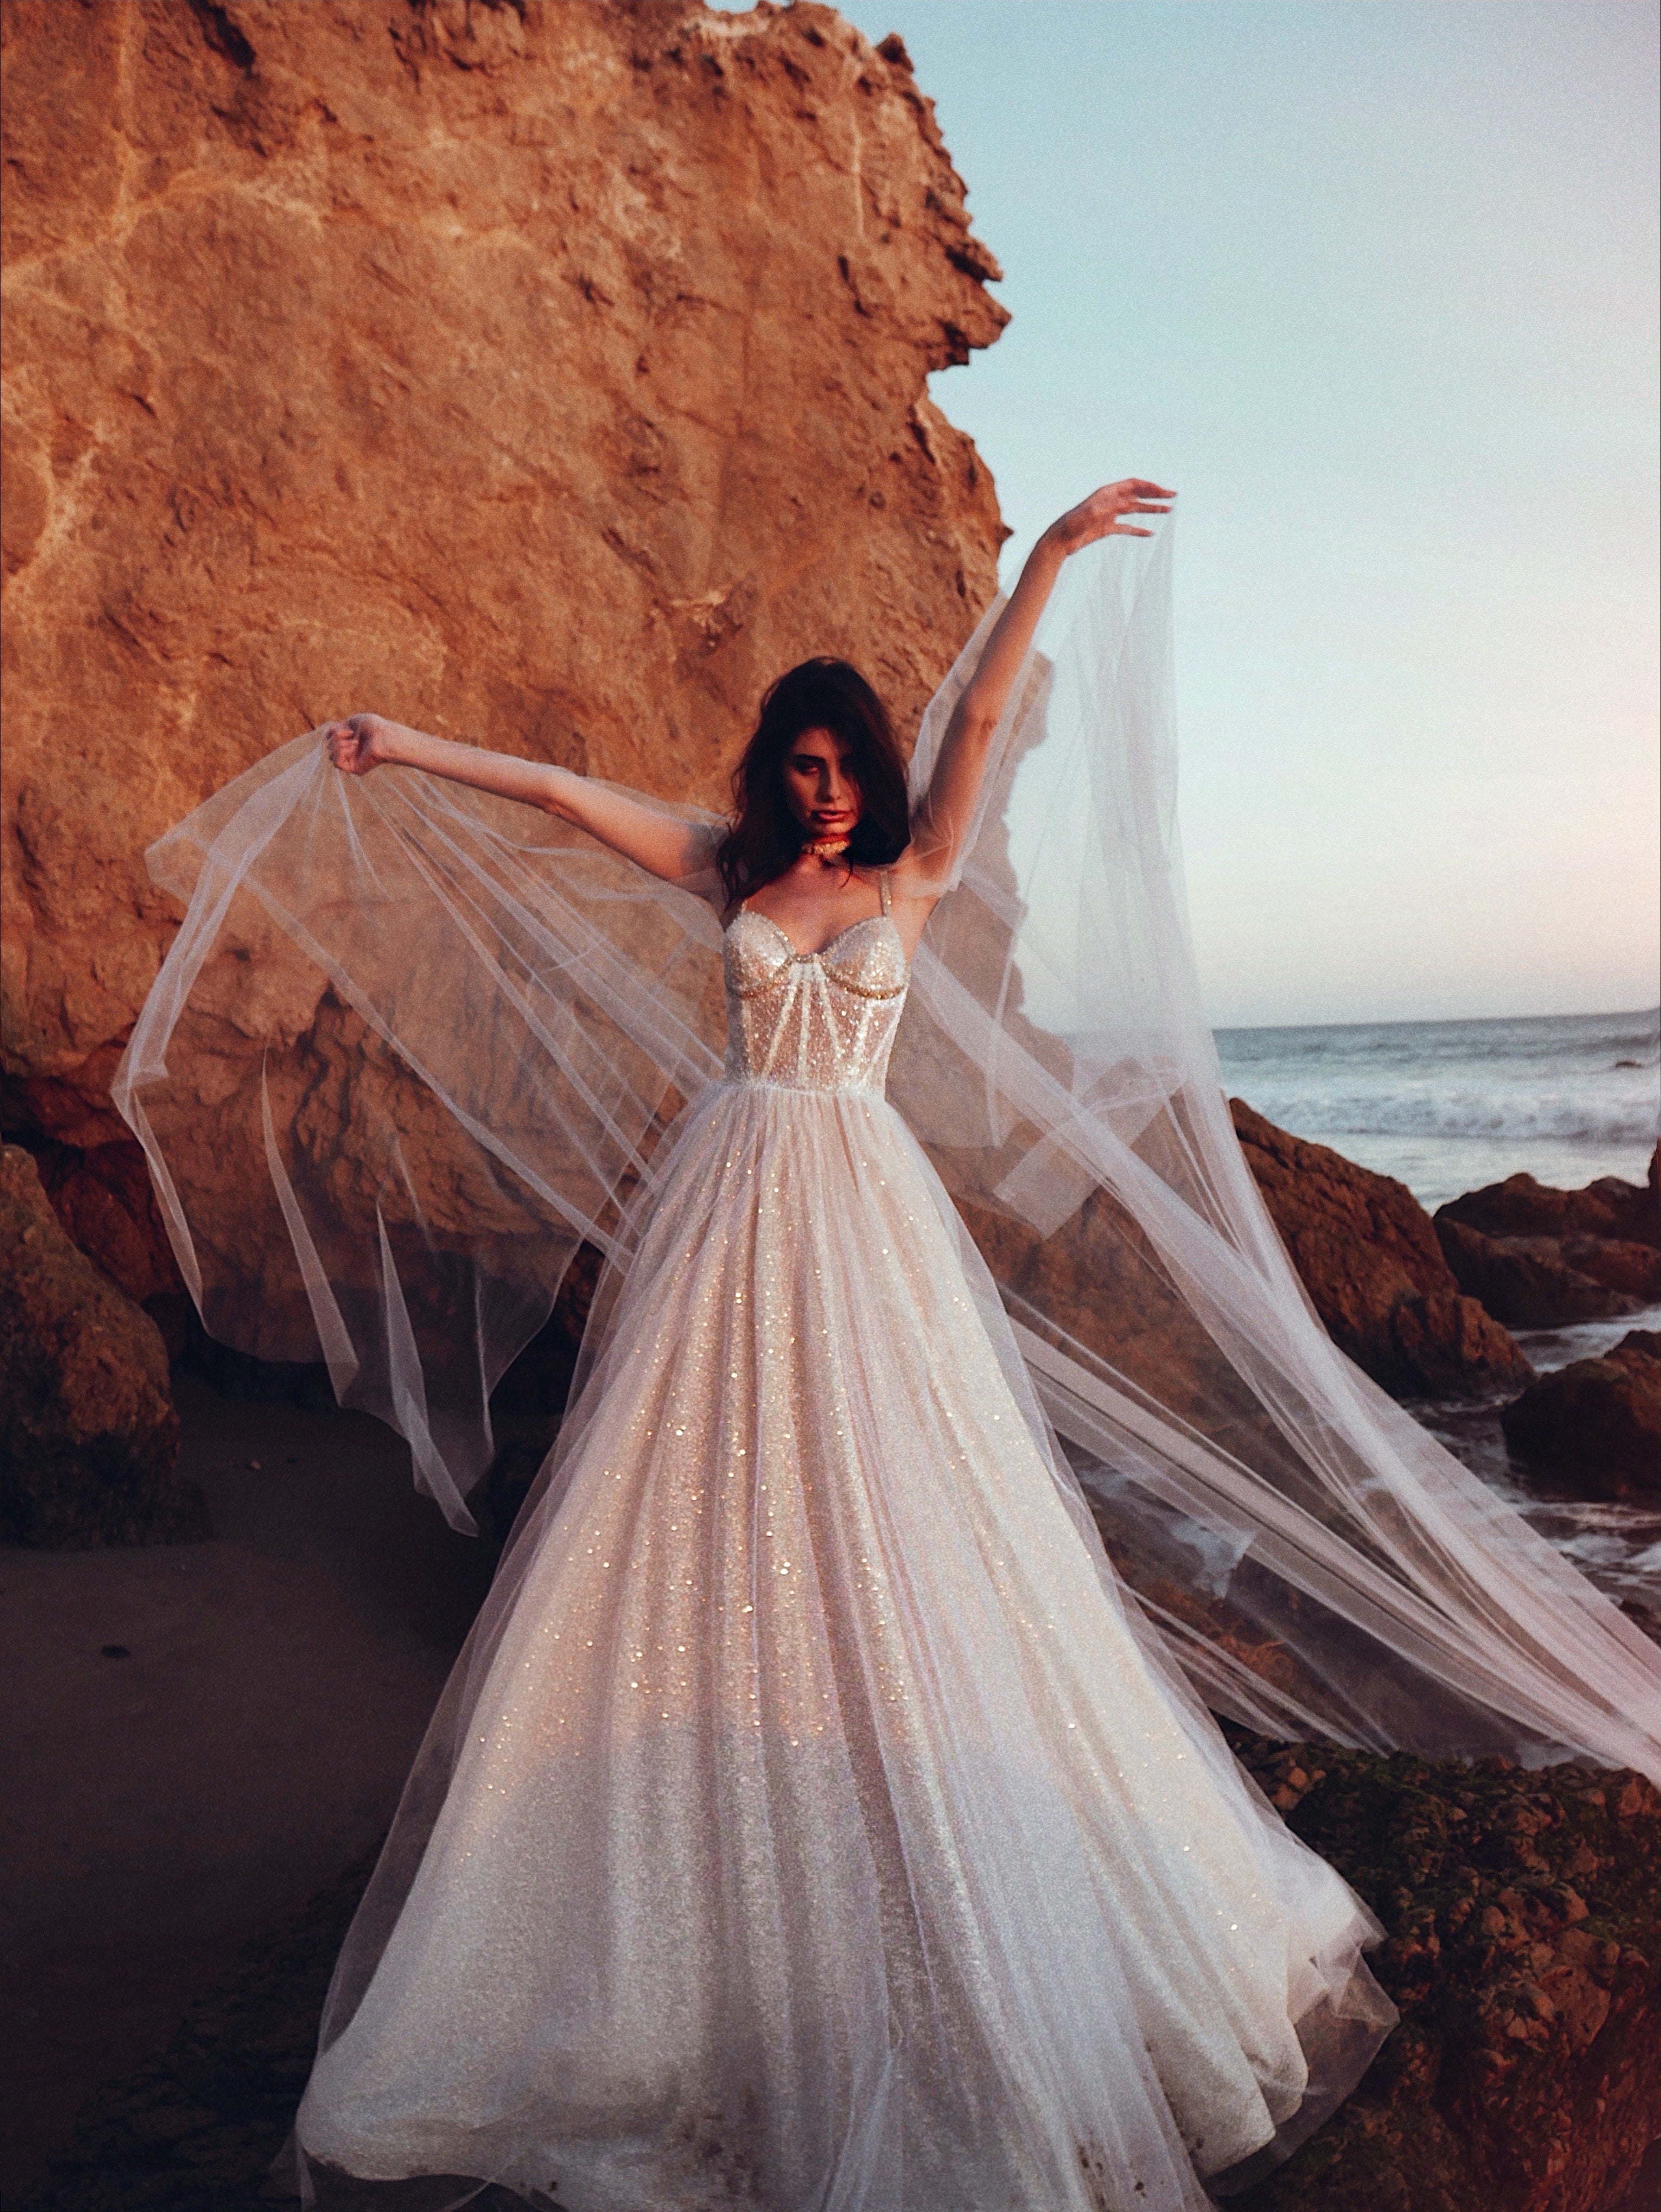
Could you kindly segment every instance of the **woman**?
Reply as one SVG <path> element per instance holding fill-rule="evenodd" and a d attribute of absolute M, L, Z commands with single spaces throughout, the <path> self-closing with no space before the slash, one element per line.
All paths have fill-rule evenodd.
<path fill-rule="evenodd" d="M 532 1198 L 608 1255 L 572 1407 L 438 1714 L 338 1972 L 296 2136 L 319 2166 L 391 2183 L 432 2173 L 500 2180 L 583 2212 L 733 2205 L 952 2210 L 1196 2206 L 1280 2155 L 1351 2087 L 1394 2017 L 1359 1956 L 1377 1929 L 1338 1878 L 1291 1837 L 1240 1775 L 1210 1719 L 1110 1571 L 1045 1413 L 1129 1494 L 1143 1532 L 1263 1614 L 1274 1587 L 1295 1586 L 1284 1650 L 1311 1663 L 1266 1681 L 1216 1643 L 1192 1668 L 1225 1710 L 1382 1733 L 1404 1698 L 1419 1728 L 1625 1748 L 1624 1722 L 1571 1674 L 1630 1656 L 1597 1607 L 1414 1444 L 1311 1338 L 1250 1215 L 1225 1243 L 1207 1221 L 1220 1165 L 1204 1085 L 1186 1083 L 1173 1028 L 1112 1060 L 978 1018 L 1008 1003 L 1007 944 L 959 919 L 928 982 L 937 1045 L 911 1072 L 939 1155 L 995 1158 L 1003 1222 L 1087 1215 L 1110 1171 L 1148 1277 L 1189 1324 L 1182 1384 L 1105 1365 L 1006 1276 L 1019 1339 L 940 1181 L 882 1090 L 928 913 L 979 853 L 978 908 L 1018 934 L 981 826 L 994 755 L 1005 799 L 1037 718 L 1064 716 L 1069 657 L 1033 658 L 1037 618 L 1068 556 L 1165 510 L 1171 494 L 1135 478 L 1098 492 L 1048 531 L 922 734 L 909 818 L 879 705 L 850 669 L 808 663 L 770 693 L 728 825 L 362 717 L 325 732 L 329 756 L 356 777 L 392 761 L 545 810 L 725 916 L 726 1068 L 697 1089 L 695 992 L 668 1006 L 693 921 L 660 942 L 616 877 L 588 884 L 575 920 L 506 834 L 398 781 L 381 814 L 335 811 L 318 784 L 314 740 L 201 821 L 195 902 L 118 1092 L 150 1147 L 177 1243 L 204 1289 L 201 1176 L 153 1118 L 169 1097 L 161 1044 L 260 1034 L 259 1140 L 314 1325 L 344 1391 L 385 1343 L 380 1389 L 435 1491 L 453 1463 L 408 1286 L 501 1348 L 527 1333 L 511 1208 Z M 379 1287 L 324 1251 L 326 1193 L 300 1173 L 339 1123 L 333 1074 L 286 1079 L 277 1047 L 330 1024 L 392 1052 L 510 1175 L 472 1200 L 479 1276 L 445 1274 L 442 1176 L 420 1163 L 408 1098 L 350 1126 L 390 1131 L 373 1204 Z M 306 945 L 342 1007 L 260 1015 L 204 962 L 236 899 L 251 893 L 279 939 Z M 1368 1480 L 1310 1510 L 1269 1475 L 1297 1447 L 1303 1475 L 1372 1451 Z M 1146 711 L 1135 608 L 1104 629 L 1122 734 Z M 1261 1394 L 1206 1415 L 1199 1341 Z M 525 1071 L 556 1068 L 557 1157 L 520 1136 L 542 1116 Z M 932 1099 L 918 1078 L 958 1048 L 985 1062 Z M 1475 1601 L 1466 1553 L 1486 1544 L 1511 1580 Z M 1173 1013 L 1149 928 L 1135 954 L 1160 1020 Z M 1167 820 L 1158 777 L 1146 776 L 1119 811 Z M 471 964 L 448 969 L 434 951 L 440 919 Z M 678 1121 L 660 1109 L 666 1075 L 693 1099 Z M 623 1040 L 602 1063 L 582 1056 L 608 1020 Z M 574 900 L 582 863 L 552 870 Z"/>
<path fill-rule="evenodd" d="M 725 913 L 729 1079 L 707 1091 L 681 1131 L 611 1322 L 609 1351 L 575 1409 L 564 1489 L 499 1636 L 479 1713 L 402 1912 L 351 2021 L 320 2057 L 297 2129 L 307 2154 L 358 2175 L 482 2174 L 587 2206 L 879 2204 L 989 2208 L 1201 2201 L 1192 2174 L 1241 2164 L 1303 2104 L 1308 2069 L 1293 2015 L 1309 2008 L 1316 1959 L 1344 1954 L 1362 2056 L 1390 2016 L 1354 1960 L 1370 1924 L 1344 1887 L 1202 1759 L 1079 1540 L 976 1316 L 940 1188 L 881 1091 L 911 958 L 975 811 L 990 744 L 1056 574 L 1071 550 L 1168 509 L 1159 487 L 1135 479 L 1100 490 L 1044 533 L 955 706 L 924 802 L 908 824 L 904 769 L 879 701 L 845 664 L 806 663 L 774 685 L 735 778 L 736 821 L 711 857 L 711 836 L 568 772 L 456 746 L 362 715 L 325 732 L 336 766 L 356 775 L 398 762 L 543 806 L 662 878 L 708 883 Z"/>

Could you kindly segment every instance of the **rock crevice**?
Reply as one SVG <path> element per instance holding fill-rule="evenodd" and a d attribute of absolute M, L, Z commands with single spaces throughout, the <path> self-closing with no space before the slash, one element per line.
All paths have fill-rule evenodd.
<path fill-rule="evenodd" d="M 18 1146 L 0 1148 L 0 1542 L 77 1549 L 107 1544 L 185 1540 L 208 1533 L 201 1492 L 174 1474 L 179 1428 L 172 1400 L 166 1349 L 157 1328 L 70 1243 L 47 1200 L 32 1158 Z"/>

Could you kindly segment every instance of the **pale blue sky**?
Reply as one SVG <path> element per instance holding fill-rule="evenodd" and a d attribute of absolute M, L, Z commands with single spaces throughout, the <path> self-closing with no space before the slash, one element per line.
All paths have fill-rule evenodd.
<path fill-rule="evenodd" d="M 1180 489 L 1177 633 L 1183 756 L 1182 814 L 1197 950 L 1210 1012 L 1220 1024 L 1591 1011 L 1654 1005 L 1661 921 L 1657 725 L 1657 9 L 1651 0 L 855 0 L 843 11 L 872 37 L 901 32 L 968 190 L 977 231 L 1003 263 L 1012 325 L 994 349 L 933 380 L 934 396 L 990 463 L 1017 556 L 1054 511 L 1106 476 L 1147 472 Z"/>

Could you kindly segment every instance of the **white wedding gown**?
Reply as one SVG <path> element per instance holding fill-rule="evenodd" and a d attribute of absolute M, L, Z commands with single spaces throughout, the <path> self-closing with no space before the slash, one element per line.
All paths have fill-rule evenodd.
<path fill-rule="evenodd" d="M 360 1996 L 318 2059 L 296 2129 L 309 2159 L 361 2177 L 488 2176 L 580 2212 L 1165 2212 L 1207 2202 L 1201 2179 L 1250 2160 L 1300 2111 L 1306 2126 L 1348 2089 L 1394 2018 L 1359 1957 L 1378 1930 L 1340 1877 L 1291 1836 L 1237 1769 L 1210 1720 L 1156 1658 L 1076 1525 L 1010 1382 L 1019 1368 L 991 1285 L 943 1187 L 883 1089 L 909 969 L 885 908 L 806 956 L 767 917 L 741 911 L 725 936 L 728 1067 L 684 1115 L 592 1376 L 568 1419 L 565 1489 L 524 1566 L 423 1852 Z"/>

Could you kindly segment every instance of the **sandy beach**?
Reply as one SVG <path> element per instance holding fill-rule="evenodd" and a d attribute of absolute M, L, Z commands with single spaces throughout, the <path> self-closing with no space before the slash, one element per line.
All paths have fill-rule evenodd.
<path fill-rule="evenodd" d="M 0 1622 L 8 1785 L 0 1825 L 6 1862 L 6 1949 L 15 1992 L 1 2059 L 9 2083 L 0 2185 L 8 2203 L 37 2184 L 88 2093 L 162 2047 L 191 2000 L 222 1977 L 245 1942 L 280 1927 L 374 1843 L 388 1820 L 429 1713 L 489 1575 L 485 1548 L 451 1533 L 411 1486 L 406 1448 L 368 1417 L 228 1400 L 190 1374 L 176 1383 L 183 1429 L 180 1465 L 207 1492 L 215 1534 L 204 1543 L 69 1553 L 6 1549 L 0 1556 Z"/>

